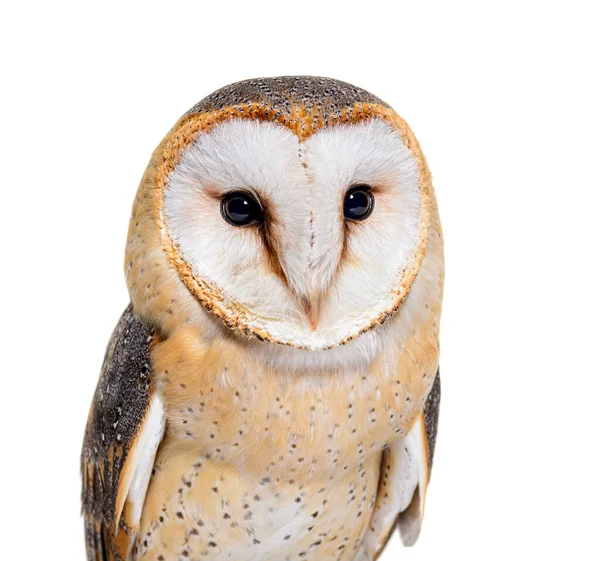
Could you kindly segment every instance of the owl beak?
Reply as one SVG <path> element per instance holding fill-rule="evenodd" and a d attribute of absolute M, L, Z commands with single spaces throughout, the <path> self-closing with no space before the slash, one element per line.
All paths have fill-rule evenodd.
<path fill-rule="evenodd" d="M 305 312 L 308 322 L 310 329 L 312 332 L 316 331 L 318 324 L 320 315 L 321 303 L 321 296 L 312 296 L 305 301 Z"/>

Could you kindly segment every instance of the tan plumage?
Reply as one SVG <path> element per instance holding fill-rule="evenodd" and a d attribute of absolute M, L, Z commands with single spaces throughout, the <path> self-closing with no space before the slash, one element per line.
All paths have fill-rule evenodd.
<path fill-rule="evenodd" d="M 97 394 L 82 456 L 89 558 L 282 560 L 291 558 L 356 560 L 377 558 L 397 519 L 406 544 L 418 537 L 434 439 L 439 394 L 426 406 L 438 369 L 438 335 L 443 279 L 442 237 L 430 176 L 418 144 L 406 123 L 382 102 L 367 92 L 333 80 L 296 77 L 243 82 L 210 97 L 182 118 L 155 151 L 136 196 L 130 226 L 125 265 L 135 321 L 141 321 L 139 340 L 147 339 L 150 370 L 143 400 L 138 397 L 127 424 L 135 426 L 122 450 L 136 476 L 119 467 L 118 493 L 95 491 L 112 461 L 100 437 L 107 399 Z M 318 176 L 319 154 L 318 131 L 342 132 L 332 140 L 353 147 L 354 134 L 386 139 L 392 153 L 396 137 L 415 169 L 415 193 L 399 181 L 400 203 L 393 196 L 391 171 L 373 184 L 376 204 L 372 219 L 337 230 L 335 214 L 320 227 L 317 212 L 327 212 L 327 199 L 296 231 L 311 233 L 307 251 L 319 246 L 319 236 L 329 236 L 326 246 L 337 259 L 327 274 L 327 254 L 309 253 L 311 282 L 306 284 L 323 303 L 318 329 L 302 318 L 304 302 L 317 298 L 305 291 L 300 233 L 291 239 L 281 218 L 287 211 L 272 192 L 260 194 L 271 211 L 265 249 L 254 237 L 254 230 L 227 227 L 224 248 L 244 237 L 243 262 L 226 255 L 201 275 L 195 247 L 183 238 L 173 209 L 186 198 L 185 154 L 214 131 L 226 134 L 281 135 L 282 147 L 295 134 L 302 165 L 280 158 L 311 190 L 326 184 L 327 174 L 343 165 L 322 165 L 326 175 Z M 392 285 L 388 286 L 385 271 L 369 273 L 370 256 L 360 251 L 384 242 L 398 204 L 410 206 L 409 197 L 415 197 L 414 237 Z M 137 379 L 140 351 L 124 345 L 121 360 L 105 361 L 103 379 L 110 379 L 118 398 L 124 378 Z M 216 185 L 192 187 L 210 224 L 218 218 L 211 202 L 222 176 L 212 170 Z M 357 280 L 374 279 L 364 290 L 375 290 L 370 307 L 349 306 Z M 260 171 L 266 178 L 279 159 L 278 143 Z M 237 295 L 227 283 L 237 274 L 244 280 Z M 219 161 L 235 156 L 235 146 L 218 154 Z M 274 290 L 289 292 L 279 306 Z M 382 235 L 369 237 L 369 227 L 378 228 Z M 257 123 L 250 128 L 238 127 L 238 121 Z M 213 239 L 213 225 L 201 240 Z M 119 518 L 119 497 L 127 497 Z M 211 167 L 196 156 L 195 165 Z"/>

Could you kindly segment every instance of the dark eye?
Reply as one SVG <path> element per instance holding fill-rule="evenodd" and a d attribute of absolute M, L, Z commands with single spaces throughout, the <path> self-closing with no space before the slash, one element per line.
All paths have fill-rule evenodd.
<path fill-rule="evenodd" d="M 344 201 L 344 215 L 346 219 L 358 221 L 366 219 L 372 212 L 374 205 L 374 198 L 370 191 L 370 186 L 366 185 L 361 185 L 354 187 L 347 192 Z"/>
<path fill-rule="evenodd" d="M 224 219 L 233 226 L 243 226 L 256 223 L 262 221 L 263 217 L 262 209 L 256 199 L 246 192 L 233 192 L 224 197 L 221 204 L 221 213 Z"/>

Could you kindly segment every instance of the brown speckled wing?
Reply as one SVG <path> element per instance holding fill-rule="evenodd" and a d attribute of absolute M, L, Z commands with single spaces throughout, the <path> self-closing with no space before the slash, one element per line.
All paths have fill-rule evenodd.
<path fill-rule="evenodd" d="M 439 414 L 439 410 L 441 399 L 441 385 L 439 369 L 438 370 L 433 385 L 426 402 L 424 409 L 425 424 L 427 436 L 428 452 L 428 467 L 429 475 L 431 475 L 437 432 Z"/>
<path fill-rule="evenodd" d="M 123 520 L 118 520 L 124 498 L 123 483 L 128 468 L 127 461 L 150 405 L 152 393 L 150 380 L 152 368 L 150 350 L 153 334 L 147 325 L 134 314 L 131 304 L 122 315 L 110 339 L 88 419 L 81 458 L 82 484 L 82 500 L 88 560 L 103 561 L 126 559 L 134 536 Z"/>

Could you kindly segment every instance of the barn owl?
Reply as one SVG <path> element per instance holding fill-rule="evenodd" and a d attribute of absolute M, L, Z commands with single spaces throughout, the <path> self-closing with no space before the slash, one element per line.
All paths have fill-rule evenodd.
<path fill-rule="evenodd" d="M 405 545 L 414 544 L 420 530 L 433 455 L 440 397 L 438 340 L 443 281 L 443 247 L 437 207 L 425 159 L 409 126 L 385 103 L 365 90 L 333 79 L 299 76 L 248 80 L 225 87 L 206 97 L 180 118 L 154 152 L 135 196 L 126 246 L 125 271 L 131 301 L 110 340 L 88 420 L 82 454 L 82 496 L 88 560 L 152 561 L 205 560 L 266 561 L 301 560 L 374 561 L 397 526 Z"/>

